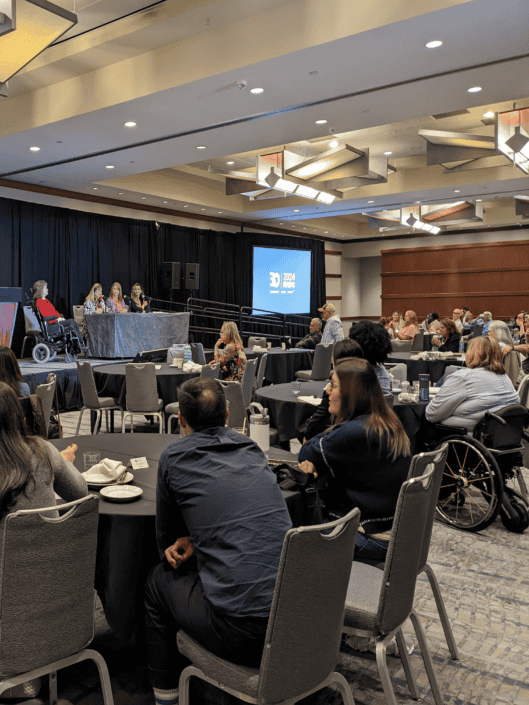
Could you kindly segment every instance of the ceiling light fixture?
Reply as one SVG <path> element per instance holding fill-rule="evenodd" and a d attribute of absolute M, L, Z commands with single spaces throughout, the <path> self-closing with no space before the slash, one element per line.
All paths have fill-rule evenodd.
<path fill-rule="evenodd" d="M 476 199 L 476 202 L 482 202 L 482 199 Z"/>
<path fill-rule="evenodd" d="M 460 190 L 459 189 L 455 189 L 454 192 L 455 193 L 460 193 Z"/>
<path fill-rule="evenodd" d="M 118 195 L 124 195 L 124 192 L 118 192 Z"/>
<path fill-rule="evenodd" d="M 236 162 L 232 161 L 229 161 L 228 160 L 227 165 L 232 165 Z"/>
<path fill-rule="evenodd" d="M 482 89 L 482 87 L 476 86 L 467 89 L 467 92 L 474 93 L 480 92 Z"/>
<path fill-rule="evenodd" d="M 142 200 L 146 200 L 147 197 L 142 197 Z"/>
<path fill-rule="evenodd" d="M 497 114 L 496 133 L 497 148 L 516 166 L 526 174 L 529 174 L 529 108 L 522 108 Z"/>
<path fill-rule="evenodd" d="M 294 209 L 294 211 L 295 213 L 300 212 L 300 209 Z"/>
<path fill-rule="evenodd" d="M 327 122 L 327 120 L 325 119 L 320 119 L 315 121 L 315 124 L 326 124 Z"/>
<path fill-rule="evenodd" d="M 107 164 L 106 169 L 114 169 L 114 166 L 112 165 L 108 165 Z"/>
<path fill-rule="evenodd" d="M 35 146 L 31 146 L 33 147 L 30 147 L 30 151 L 36 152 L 40 151 L 40 147 Z"/>
<path fill-rule="evenodd" d="M 374 203 L 374 200 L 370 200 L 369 199 L 368 204 L 370 204 Z"/>
<path fill-rule="evenodd" d="M 440 40 L 433 40 L 429 42 L 425 44 L 425 47 L 430 49 L 433 48 L 437 48 L 441 46 L 442 46 L 443 42 Z"/>
<path fill-rule="evenodd" d="M 419 220 L 414 217 L 415 216 L 409 215 L 411 216 L 401 218 L 401 224 L 406 226 L 410 226 L 415 229 L 419 229 L 434 234 L 438 234 L 441 230 L 441 228 Z"/>
<path fill-rule="evenodd" d="M 393 154 L 393 152 L 391 151 L 387 151 L 383 153 L 385 154 L 383 155 L 388 156 Z"/>
<path fill-rule="evenodd" d="M 128 128 L 131 128 L 136 126 L 136 122 L 132 121 L 128 121 L 124 123 L 124 126 Z"/>
<path fill-rule="evenodd" d="M 167 201 L 163 201 L 163 204 L 167 204 L 169 202 Z"/>
<path fill-rule="evenodd" d="M 98 187 L 93 187 L 93 190 L 98 190 Z"/>
<path fill-rule="evenodd" d="M 250 90 L 251 93 L 254 94 L 260 94 L 264 92 L 264 89 L 262 88 L 257 87 Z"/>
<path fill-rule="evenodd" d="M 204 145 L 199 145 L 195 147 L 197 148 L 195 149 L 202 150 L 208 148 Z"/>
<path fill-rule="evenodd" d="M 330 142 L 329 145 L 331 148 L 336 148 L 339 144 L 340 143 L 336 140 L 334 140 Z"/>
<path fill-rule="evenodd" d="M 4 83 L 9 80 L 50 45 L 76 24 L 78 20 L 76 15 L 46 0 L 3 0 L 0 4 L 2 19 L 0 26 L 0 84 Z"/>
<path fill-rule="evenodd" d="M 495 115 L 496 114 L 492 111 L 488 111 L 482 115 L 484 116 L 482 117 L 487 118 L 493 118 Z"/>

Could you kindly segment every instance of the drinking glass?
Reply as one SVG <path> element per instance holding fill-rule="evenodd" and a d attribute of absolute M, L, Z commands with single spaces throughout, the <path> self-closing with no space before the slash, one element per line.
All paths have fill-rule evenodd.
<path fill-rule="evenodd" d="M 88 451 L 83 453 L 84 464 L 84 468 L 85 472 L 91 469 L 95 465 L 97 465 L 100 461 L 100 453 L 96 451 Z"/>
<path fill-rule="evenodd" d="M 292 392 L 295 397 L 299 396 L 301 388 L 301 382 L 297 380 L 291 382 Z"/>

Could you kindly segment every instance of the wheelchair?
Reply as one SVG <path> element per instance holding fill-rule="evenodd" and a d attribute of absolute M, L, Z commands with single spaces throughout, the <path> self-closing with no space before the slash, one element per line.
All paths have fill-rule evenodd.
<path fill-rule="evenodd" d="M 57 320 L 56 316 L 44 317 L 34 302 L 30 301 L 24 308 L 26 335 L 21 353 L 23 358 L 28 340 L 33 341 L 32 356 L 36 363 L 43 364 L 54 359 L 58 353 L 64 352 L 65 363 L 76 360 L 78 355 L 87 351 L 84 341 L 80 339 L 76 332 L 64 326 L 62 322 Z"/>
<path fill-rule="evenodd" d="M 529 439 L 524 429 L 529 419 L 529 413 L 523 405 L 512 405 L 499 410 L 495 413 L 487 412 L 482 420 L 476 425 L 472 436 L 467 436 L 467 429 L 435 425 L 436 441 L 429 446 L 434 449 L 448 442 L 449 449 L 437 505 L 437 513 L 444 522 L 461 530 L 476 532 L 488 527 L 499 515 L 504 526 L 511 531 L 521 534 L 529 525 L 529 498 L 523 472 L 523 439 Z"/>

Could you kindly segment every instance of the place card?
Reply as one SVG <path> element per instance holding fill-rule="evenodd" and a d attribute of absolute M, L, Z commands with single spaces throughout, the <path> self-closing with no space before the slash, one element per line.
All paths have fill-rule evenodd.
<path fill-rule="evenodd" d="M 142 457 L 138 458 L 132 458 L 130 461 L 131 467 L 135 470 L 148 468 L 149 466 L 148 462 L 146 458 L 147 457 Z"/>

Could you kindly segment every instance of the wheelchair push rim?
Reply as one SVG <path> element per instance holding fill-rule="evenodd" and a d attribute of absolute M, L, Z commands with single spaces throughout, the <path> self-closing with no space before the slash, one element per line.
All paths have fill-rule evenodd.
<path fill-rule="evenodd" d="M 477 532 L 487 527 L 495 520 L 502 505 L 503 493 L 503 479 L 495 460 L 482 443 L 472 438 L 458 436 L 443 439 L 443 443 L 448 443 L 449 449 L 437 505 L 437 514 L 448 524 L 462 530 Z"/>

